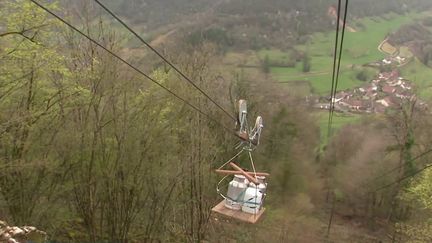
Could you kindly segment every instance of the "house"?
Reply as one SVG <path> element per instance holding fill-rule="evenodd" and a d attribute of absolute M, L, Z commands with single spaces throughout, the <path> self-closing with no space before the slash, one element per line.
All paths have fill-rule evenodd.
<path fill-rule="evenodd" d="M 411 90 L 411 88 L 410 84 L 408 84 L 404 82 L 401 84 L 401 87 L 406 90 Z"/>
<path fill-rule="evenodd" d="M 385 73 L 380 73 L 380 79 L 386 81 L 390 79 L 391 73 L 389 72 L 383 72 Z"/>
<path fill-rule="evenodd" d="M 344 98 L 332 98 L 332 102 L 335 103 L 337 103 L 343 99 Z"/>
<path fill-rule="evenodd" d="M 372 84 L 368 84 L 363 87 L 364 91 L 365 90 L 364 92 L 368 92 L 377 91 L 378 88 L 376 84 L 374 83 L 370 83 Z"/>
<path fill-rule="evenodd" d="M 346 100 L 342 102 L 338 103 L 342 106 L 348 107 L 349 109 L 354 110 L 366 110 L 367 108 L 367 106 L 364 101 L 355 99 L 349 99 L 351 100 Z"/>
<path fill-rule="evenodd" d="M 411 82 L 399 76 L 400 74 L 398 70 L 394 70 L 390 72 L 383 72 L 378 74 L 377 77 L 370 82 L 351 90 L 346 90 L 338 92 L 333 99 L 335 103 L 335 110 L 339 112 L 346 112 L 368 113 L 372 112 L 381 113 L 385 112 L 389 108 L 397 108 L 405 101 L 413 98 Z M 321 97 L 321 101 L 317 101 L 315 107 L 321 109 L 329 109 L 329 104 L 327 103 L 330 99 L 330 97 Z"/>
<path fill-rule="evenodd" d="M 349 98 L 350 95 L 352 95 L 348 92 L 344 91 L 342 91 L 338 92 L 335 96 L 335 97 L 337 101 L 336 102 L 340 101 L 338 100 Z"/>
<path fill-rule="evenodd" d="M 374 106 L 374 112 L 377 113 L 384 113 L 386 109 L 386 107 L 380 103 L 376 103 Z"/>
<path fill-rule="evenodd" d="M 398 63 L 401 64 L 405 61 L 406 58 L 398 56 L 395 57 L 395 58 Z"/>
<path fill-rule="evenodd" d="M 400 75 L 398 70 L 394 70 L 390 72 L 384 72 L 379 74 L 379 79 L 383 80 L 385 81 L 398 79 L 399 75 Z"/>
<path fill-rule="evenodd" d="M 388 65 L 392 63 L 391 60 L 387 59 L 383 59 L 382 62 L 383 64 Z"/>
<path fill-rule="evenodd" d="M 396 90 L 397 89 L 389 85 L 385 85 L 382 87 L 382 91 L 385 93 L 389 94 L 393 94 Z"/>
<path fill-rule="evenodd" d="M 385 107 L 390 107 L 398 105 L 401 101 L 401 100 L 395 97 L 389 96 L 388 96 L 384 98 L 376 101 L 377 104 L 380 104 L 384 106 Z"/>
<path fill-rule="evenodd" d="M 398 79 L 398 80 L 387 81 L 387 84 L 390 86 L 400 86 L 402 83 L 402 81 Z"/>
<path fill-rule="evenodd" d="M 330 104 L 328 103 L 317 103 L 319 104 L 315 104 L 314 107 L 320 109 L 324 109 L 328 110 L 330 106 Z"/>
<path fill-rule="evenodd" d="M 399 71 L 395 69 L 396 70 L 391 71 L 390 73 L 390 77 L 388 78 L 393 79 L 398 79 L 398 78 L 400 75 Z"/>
<path fill-rule="evenodd" d="M 389 104 L 388 101 L 384 99 L 379 99 L 381 100 L 377 100 L 376 103 L 381 105 L 385 107 L 389 107 L 390 106 L 390 102 Z"/>
<path fill-rule="evenodd" d="M 402 87 L 397 87 L 395 95 L 397 98 L 404 99 L 410 99 L 412 96 L 412 94 L 408 91 Z"/>

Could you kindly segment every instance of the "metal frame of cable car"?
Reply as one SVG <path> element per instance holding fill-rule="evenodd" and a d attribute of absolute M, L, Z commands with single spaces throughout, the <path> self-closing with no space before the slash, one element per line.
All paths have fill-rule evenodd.
<path fill-rule="evenodd" d="M 261 116 L 258 116 L 255 121 L 254 127 L 250 129 L 247 122 L 247 105 L 246 100 L 239 100 L 238 107 L 238 122 L 239 130 L 236 135 L 240 138 L 240 143 L 235 147 L 240 150 L 234 157 L 230 159 L 215 171 L 215 172 L 224 176 L 219 182 L 217 186 L 217 193 L 224 199 L 213 208 L 212 211 L 221 215 L 249 223 L 256 223 L 262 216 L 265 210 L 262 204 L 263 204 L 265 197 L 265 190 L 267 183 L 263 182 L 270 174 L 263 172 L 256 172 L 252 156 L 252 152 L 259 144 L 261 134 L 263 127 L 263 120 Z M 222 182 L 226 180 L 230 176 L 238 177 L 242 175 L 249 191 L 249 187 L 258 194 L 259 191 L 261 200 L 257 204 L 258 195 L 256 195 L 254 203 L 250 201 L 252 199 L 238 199 L 234 200 L 227 195 L 223 195 L 219 187 Z M 236 164 L 233 160 L 245 152 L 248 153 L 253 171 L 246 171 Z M 232 203 L 237 203 L 236 208 L 240 205 L 252 205 L 252 211 L 246 210 L 245 212 L 243 207 L 235 209 L 227 206 L 227 200 L 231 200 Z M 222 168 L 227 165 L 231 165 L 232 170 L 223 170 Z M 258 188 L 263 188 L 264 185 L 264 192 L 260 192 Z M 257 210 L 255 205 L 259 205 Z M 230 189 L 228 189 L 228 195 Z M 247 193 L 244 197 L 246 198 Z"/>

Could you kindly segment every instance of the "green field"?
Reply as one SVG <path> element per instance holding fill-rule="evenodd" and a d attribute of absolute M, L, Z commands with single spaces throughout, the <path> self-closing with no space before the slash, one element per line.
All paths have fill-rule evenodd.
<path fill-rule="evenodd" d="M 401 75 L 405 78 L 414 82 L 416 86 L 415 85 L 416 90 L 415 91 L 420 98 L 428 100 L 432 99 L 432 69 L 426 66 L 422 63 L 416 59 L 411 62 L 403 67 L 401 70 Z"/>
<path fill-rule="evenodd" d="M 366 18 L 358 20 L 354 23 L 348 23 L 358 31 L 356 32 L 345 32 L 345 36 L 338 90 L 347 89 L 361 85 L 363 82 L 356 79 L 356 74 L 361 70 L 360 66 L 366 63 L 381 59 L 386 56 L 378 50 L 378 46 L 384 39 L 387 34 L 398 29 L 402 25 L 414 22 L 418 19 L 428 14 L 426 13 L 411 13 L 404 15 L 389 14 L 381 18 Z M 299 45 L 295 47 L 297 50 L 306 51 L 311 57 L 311 71 L 308 73 L 302 73 L 302 64 L 300 61 L 294 68 L 284 67 L 277 67 L 271 68 L 272 75 L 276 80 L 286 83 L 293 81 L 305 80 L 310 82 L 312 88 L 311 92 L 321 94 L 329 92 L 331 85 L 333 59 L 332 54 L 335 36 L 334 32 L 315 33 L 307 45 Z M 412 80 L 420 83 L 418 84 L 424 84 L 428 76 L 432 77 L 432 70 L 415 64 L 415 67 L 409 66 L 403 68 L 403 73 L 406 73 L 405 69 L 409 68 L 419 71 L 418 75 L 411 73 L 405 77 L 410 78 L 417 76 Z M 290 58 L 291 53 L 272 49 L 274 50 L 262 50 L 257 53 L 261 59 L 267 56 L 272 60 L 277 60 L 282 61 Z"/>
<path fill-rule="evenodd" d="M 303 80 L 307 81 L 311 84 L 312 88 L 311 92 L 319 94 L 325 94 L 330 92 L 330 88 L 332 75 L 332 66 L 325 68 L 321 69 L 321 71 L 312 71 L 307 74 L 303 73 L 301 69 L 301 63 L 294 68 L 283 68 L 279 67 L 275 68 L 271 68 L 272 76 L 281 82 L 286 82 Z M 348 89 L 360 85 L 364 82 L 356 79 L 356 75 L 358 71 L 358 68 L 351 69 L 351 68 L 341 68 L 339 79 L 338 90 Z M 325 58 L 313 58 L 312 61 L 312 66 L 322 59 Z M 325 64 L 319 64 L 325 67 Z M 325 70 L 328 69 L 329 71 Z"/>
<path fill-rule="evenodd" d="M 347 115 L 347 114 L 334 113 L 332 121 L 332 130 L 333 134 L 337 132 L 339 129 L 348 124 L 350 124 L 358 122 L 361 120 L 362 116 L 357 114 L 351 114 Z M 327 143 L 328 133 L 328 119 L 329 115 L 328 111 L 320 111 L 318 112 L 317 113 L 317 118 L 321 133 L 321 144 L 324 145 Z"/>

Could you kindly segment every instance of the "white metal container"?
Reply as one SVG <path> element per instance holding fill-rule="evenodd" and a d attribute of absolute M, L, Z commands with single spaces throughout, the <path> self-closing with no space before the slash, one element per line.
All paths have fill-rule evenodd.
<path fill-rule="evenodd" d="M 248 186 L 248 180 L 242 175 L 235 175 L 233 179 L 229 184 L 228 188 L 227 197 L 225 200 L 225 207 L 226 207 L 233 210 L 239 210 L 241 209 L 244 196 L 246 190 Z"/>
<path fill-rule="evenodd" d="M 264 196 L 266 192 L 266 189 L 267 185 L 265 176 L 257 176 L 257 179 L 260 184 L 259 183 L 258 188 L 262 193 Z"/>
<path fill-rule="evenodd" d="M 258 189 L 262 194 L 261 207 L 263 206 L 265 201 L 266 195 L 266 190 L 267 186 L 266 177 L 264 176 L 257 176 L 257 179 L 260 184 L 258 185 Z"/>
<path fill-rule="evenodd" d="M 252 183 L 251 182 L 245 192 L 243 201 L 242 210 L 244 212 L 252 214 L 256 214 L 258 213 L 260 209 L 262 204 L 263 194 L 260 190 L 259 185 L 258 186 Z"/>

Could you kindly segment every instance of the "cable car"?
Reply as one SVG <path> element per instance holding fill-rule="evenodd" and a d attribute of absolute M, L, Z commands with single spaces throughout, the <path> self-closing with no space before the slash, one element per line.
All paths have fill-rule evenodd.
<path fill-rule="evenodd" d="M 267 179 L 270 174 L 263 172 L 256 172 L 252 154 L 253 150 L 258 146 L 263 126 L 263 120 L 261 116 L 257 117 L 253 128 L 249 127 L 247 121 L 247 105 L 246 100 L 240 100 L 238 106 L 238 117 L 239 131 L 236 133 L 240 140 L 239 145 L 235 147 L 240 151 L 215 171 L 215 172 L 224 176 L 217 185 L 217 193 L 221 196 L 222 200 L 219 204 L 212 208 L 212 211 L 221 215 L 249 223 L 256 223 L 261 217 L 266 209 L 263 206 L 266 197 Z M 247 171 L 235 163 L 234 160 L 244 153 L 248 154 L 252 172 Z M 223 182 L 227 182 L 228 179 L 231 179 L 226 189 L 226 193 L 223 193 L 221 188 Z M 222 169 L 228 165 L 232 168 L 229 169 Z"/>

